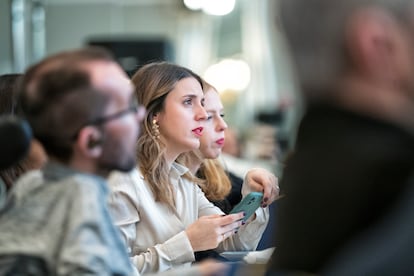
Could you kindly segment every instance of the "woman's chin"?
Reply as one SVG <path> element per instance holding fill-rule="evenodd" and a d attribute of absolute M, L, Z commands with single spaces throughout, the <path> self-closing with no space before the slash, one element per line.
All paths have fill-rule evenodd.
<path fill-rule="evenodd" d="M 207 153 L 203 154 L 206 159 L 216 159 L 220 156 L 221 152 L 222 151 L 211 151 L 213 152 L 209 151 L 211 152 L 205 152 Z"/>
<path fill-rule="evenodd" d="M 187 144 L 188 150 L 189 151 L 199 149 L 200 145 L 200 143 L 199 139 L 195 139 L 191 141 Z"/>

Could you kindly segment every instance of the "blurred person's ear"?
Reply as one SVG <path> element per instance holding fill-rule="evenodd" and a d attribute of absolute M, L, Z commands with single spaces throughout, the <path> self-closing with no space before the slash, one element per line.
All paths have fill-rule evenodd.
<path fill-rule="evenodd" d="M 396 20 L 387 12 L 377 8 L 366 8 L 355 12 L 350 18 L 346 26 L 345 35 L 346 43 L 352 66 L 362 74 L 370 78 L 380 81 L 394 81 L 402 66 L 401 62 L 402 55 L 409 49 L 405 49 L 404 35 Z"/>
<path fill-rule="evenodd" d="M 99 157 L 102 153 L 102 134 L 100 130 L 96 127 L 94 126 L 89 126 L 82 128 L 82 129 L 79 133 L 78 138 L 76 142 L 77 146 L 82 153 L 87 156 L 95 158 Z"/>

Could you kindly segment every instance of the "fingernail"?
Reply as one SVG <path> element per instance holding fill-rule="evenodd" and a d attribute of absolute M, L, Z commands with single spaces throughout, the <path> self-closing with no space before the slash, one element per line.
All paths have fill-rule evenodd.
<path fill-rule="evenodd" d="M 246 216 L 246 212 L 243 212 L 243 216 Z"/>

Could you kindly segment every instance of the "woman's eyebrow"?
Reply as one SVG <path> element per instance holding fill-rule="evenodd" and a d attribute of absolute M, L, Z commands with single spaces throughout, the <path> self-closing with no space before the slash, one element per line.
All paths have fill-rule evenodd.
<path fill-rule="evenodd" d="M 195 94 L 185 94 L 187 95 L 183 95 L 182 98 L 188 97 L 195 98 L 199 97 L 199 95 Z"/>

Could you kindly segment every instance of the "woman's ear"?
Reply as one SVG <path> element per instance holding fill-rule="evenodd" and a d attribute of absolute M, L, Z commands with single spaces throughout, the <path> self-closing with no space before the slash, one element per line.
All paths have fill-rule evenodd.
<path fill-rule="evenodd" d="M 83 154 L 96 158 L 100 156 L 102 153 L 102 145 L 103 141 L 102 136 L 102 132 L 97 127 L 91 126 L 87 126 L 82 129 L 79 133 L 79 135 L 77 141 L 77 145 L 79 149 L 83 152 Z"/>

